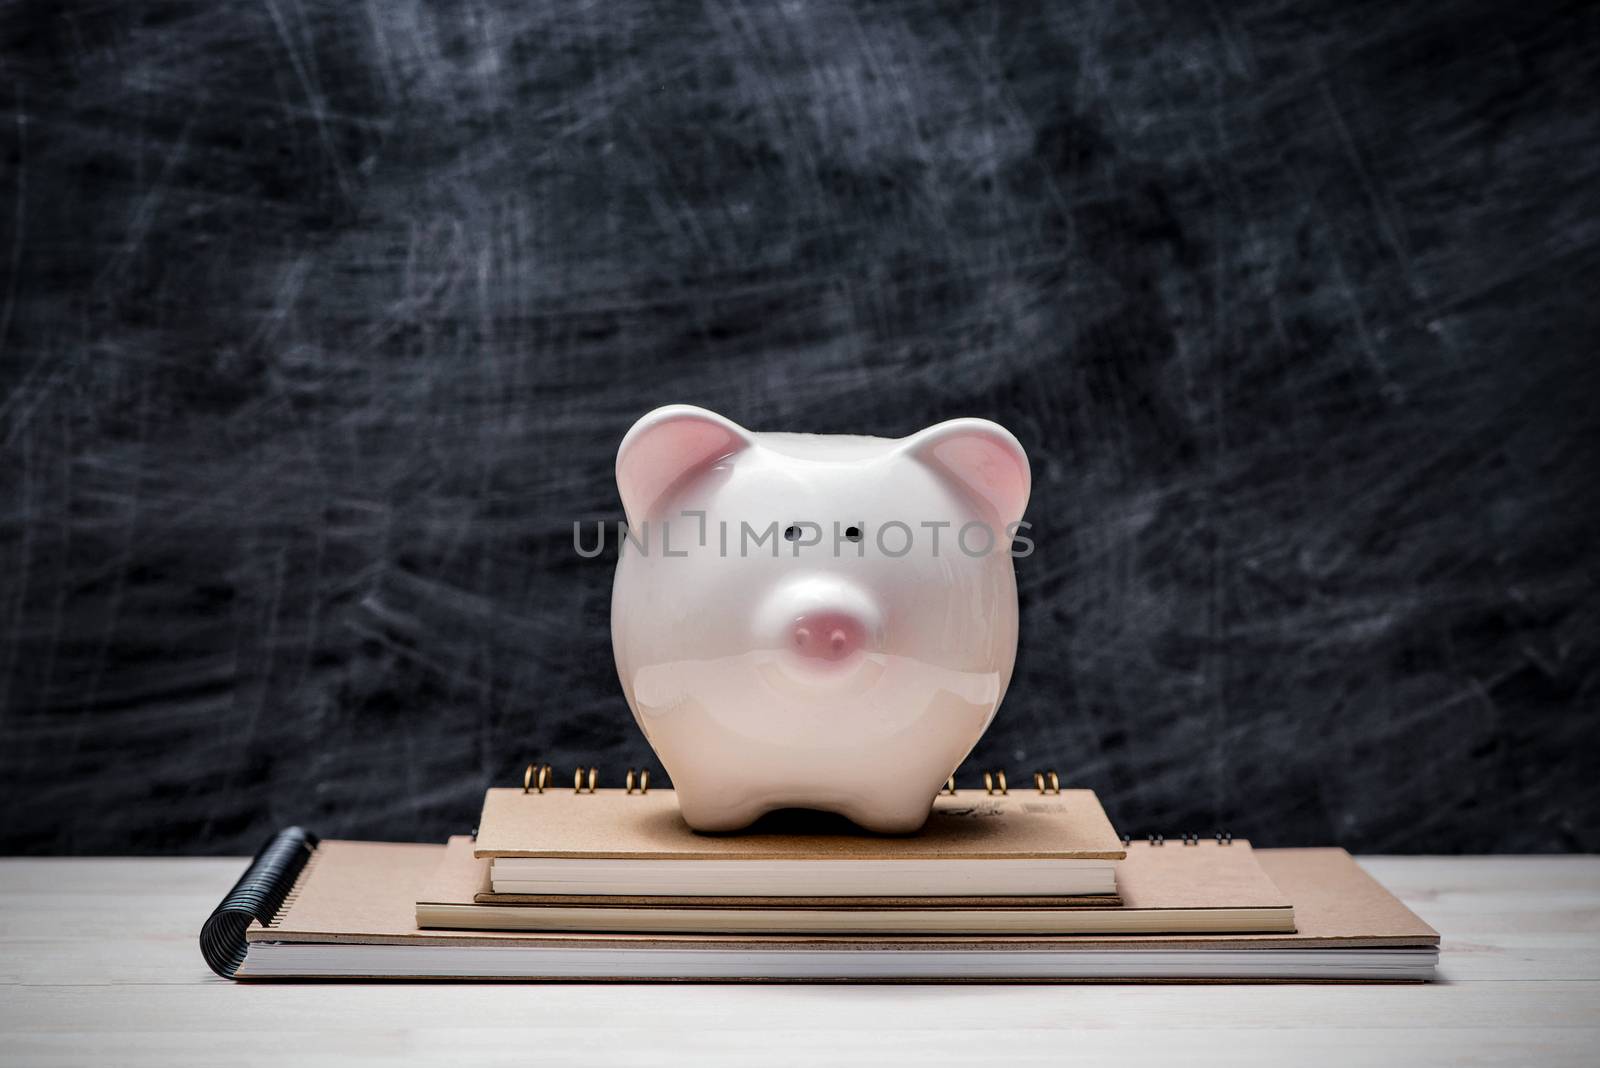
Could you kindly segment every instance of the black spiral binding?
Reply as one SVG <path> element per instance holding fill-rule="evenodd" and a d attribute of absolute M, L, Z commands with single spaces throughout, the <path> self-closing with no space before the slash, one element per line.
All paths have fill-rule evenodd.
<path fill-rule="evenodd" d="M 319 842 L 317 836 L 296 825 L 278 832 L 262 846 L 246 871 L 206 921 L 199 936 L 200 949 L 208 966 L 220 977 L 232 979 L 245 959 L 247 951 L 246 930 L 254 919 L 268 925 L 273 919 Z"/>

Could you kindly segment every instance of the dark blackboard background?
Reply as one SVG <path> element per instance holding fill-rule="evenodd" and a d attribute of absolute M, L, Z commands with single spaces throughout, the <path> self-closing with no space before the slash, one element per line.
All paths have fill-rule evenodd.
<path fill-rule="evenodd" d="M 1600 402 L 1600 22 L 1579 3 L 1227 3 L 487 2 L 272 0 L 251 5 L 17 4 L 4 11 L 0 479 L 0 848 L 15 852 L 243 851 L 289 820 L 339 835 L 435 839 L 471 826 L 483 786 L 513 781 L 528 758 L 620 768 L 648 758 L 613 677 L 607 628 L 611 565 L 572 552 L 570 523 L 620 516 L 609 465 L 629 422 L 659 402 L 700 402 L 755 428 L 901 435 L 947 416 L 988 415 L 1014 430 L 1034 459 L 1037 553 L 1019 565 L 1024 636 L 1014 688 L 976 758 L 1019 774 L 1047 764 L 1098 790 L 1125 831 L 1231 829 L 1271 844 L 1336 842 L 1376 852 L 1598 848 Z"/>

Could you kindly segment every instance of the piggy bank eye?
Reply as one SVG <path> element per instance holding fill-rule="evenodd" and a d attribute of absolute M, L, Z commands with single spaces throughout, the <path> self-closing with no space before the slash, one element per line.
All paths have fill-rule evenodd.
<path fill-rule="evenodd" d="M 797 525 L 790 525 L 784 530 L 783 535 L 786 540 L 792 542 L 797 541 L 800 536 L 800 531 Z"/>
<path fill-rule="evenodd" d="M 862 538 L 862 534 L 861 529 L 857 526 L 849 526 L 844 533 L 845 538 L 853 542 L 859 542 Z"/>

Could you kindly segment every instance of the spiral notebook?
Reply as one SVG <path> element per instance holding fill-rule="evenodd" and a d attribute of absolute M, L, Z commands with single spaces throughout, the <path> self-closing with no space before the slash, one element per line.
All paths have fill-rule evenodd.
<path fill-rule="evenodd" d="M 1294 932 L 1294 907 L 1263 872 L 1248 841 L 1192 839 L 1179 843 L 1132 842 L 1116 872 L 1121 906 L 1085 906 L 1080 899 L 976 898 L 909 898 L 865 904 L 859 899 L 697 897 L 629 899 L 594 897 L 506 905 L 488 891 L 490 861 L 475 859 L 473 839 L 462 836 L 450 839 L 443 859 L 424 887 L 415 909 L 419 928 L 551 931 L 818 934 L 1016 934 Z"/>
<path fill-rule="evenodd" d="M 1376 883 L 1342 849 L 1256 850 L 1263 871 L 1295 906 L 1297 934 L 925 937 L 527 933 L 418 930 L 414 903 L 447 851 L 443 845 L 323 841 L 295 828 L 270 841 L 205 925 L 200 943 L 207 962 L 219 975 L 241 979 L 517 979 L 635 981 L 909 981 L 954 982 L 1043 981 L 1417 981 L 1433 978 L 1438 952 L 1437 934 Z"/>
<path fill-rule="evenodd" d="M 825 898 L 988 897 L 1004 895 L 1091 899 L 1096 904 L 1116 904 L 1115 864 L 1126 852 L 1092 790 L 1051 789 L 1042 778 L 1032 790 L 992 783 L 988 790 L 939 794 L 924 829 L 912 836 L 869 835 L 840 819 L 813 813 L 785 813 L 733 836 L 697 834 L 683 822 L 671 790 L 498 788 L 487 790 L 474 855 L 490 861 L 491 893 L 518 900 L 592 896 Z"/>

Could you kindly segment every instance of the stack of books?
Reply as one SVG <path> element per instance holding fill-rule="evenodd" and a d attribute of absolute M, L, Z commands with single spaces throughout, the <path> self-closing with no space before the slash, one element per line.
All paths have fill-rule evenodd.
<path fill-rule="evenodd" d="M 295 828 L 271 842 L 209 923 L 201 945 L 218 973 L 241 979 L 328 977 L 464 979 L 850 981 L 1420 981 L 1434 977 L 1438 935 L 1338 849 L 1259 850 L 1227 837 L 1132 841 L 1118 837 L 1092 790 L 1049 790 L 1041 776 L 1036 789 L 941 793 L 924 830 L 908 837 L 873 836 L 819 814 L 784 813 L 738 835 L 698 835 L 681 822 L 671 790 L 489 789 L 477 833 L 437 845 L 320 841 Z"/>

